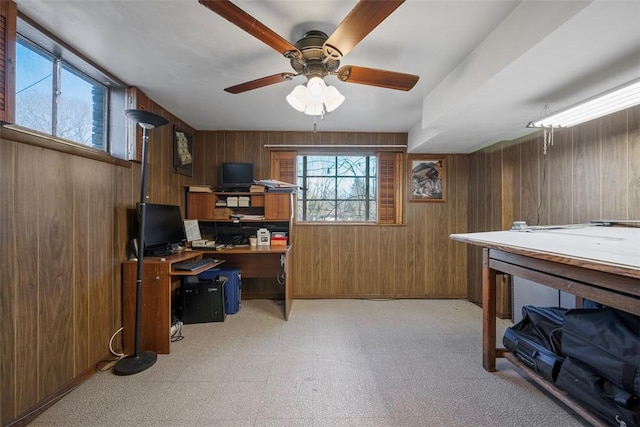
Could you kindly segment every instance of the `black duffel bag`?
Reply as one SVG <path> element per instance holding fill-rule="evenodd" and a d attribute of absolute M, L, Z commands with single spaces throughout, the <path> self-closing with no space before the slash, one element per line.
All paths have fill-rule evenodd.
<path fill-rule="evenodd" d="M 522 308 L 522 320 L 506 329 L 503 339 L 503 345 L 517 358 L 533 370 L 549 381 L 554 382 L 564 358 L 561 347 L 561 334 L 564 315 L 567 309 L 556 307 L 539 307 L 528 305 Z"/>
<path fill-rule="evenodd" d="M 640 317 L 611 308 L 607 307 L 600 309 L 578 309 L 570 310 L 565 314 L 562 335 L 562 349 L 565 355 L 573 357 L 588 365 L 605 378 L 632 394 L 640 395 Z"/>
<path fill-rule="evenodd" d="M 576 400 L 582 402 L 583 406 L 611 426 L 619 426 L 638 427 L 640 423 L 640 405 L 638 397 L 628 392 L 600 375 L 591 367 L 569 356 L 562 363 L 555 385 L 565 391 Z"/>

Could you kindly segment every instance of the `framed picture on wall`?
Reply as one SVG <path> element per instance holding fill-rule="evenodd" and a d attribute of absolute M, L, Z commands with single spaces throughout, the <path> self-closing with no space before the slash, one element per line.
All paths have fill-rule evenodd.
<path fill-rule="evenodd" d="M 174 172 L 189 176 L 193 176 L 193 156 L 192 137 L 184 131 L 174 126 L 174 142 L 173 165 Z"/>
<path fill-rule="evenodd" d="M 424 155 L 409 155 L 408 163 L 409 167 L 408 180 L 409 178 L 409 202 L 445 202 L 446 198 L 446 163 L 444 157 Z"/>

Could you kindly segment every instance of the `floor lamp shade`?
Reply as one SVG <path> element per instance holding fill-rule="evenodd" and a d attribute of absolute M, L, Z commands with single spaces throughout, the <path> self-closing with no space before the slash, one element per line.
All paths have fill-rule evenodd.
<path fill-rule="evenodd" d="M 142 149 L 141 179 L 139 211 L 138 254 L 136 289 L 135 327 L 134 344 L 134 353 L 119 360 L 114 367 L 114 373 L 118 375 L 129 375 L 139 373 L 154 365 L 157 359 L 157 354 L 151 351 L 140 352 L 140 335 L 141 327 L 140 323 L 141 317 L 142 282 L 144 263 L 144 234 L 146 214 L 146 174 L 148 143 L 148 130 L 162 126 L 168 123 L 166 119 L 153 113 L 142 110 L 126 110 L 125 114 L 128 119 L 135 122 L 143 128 Z"/>

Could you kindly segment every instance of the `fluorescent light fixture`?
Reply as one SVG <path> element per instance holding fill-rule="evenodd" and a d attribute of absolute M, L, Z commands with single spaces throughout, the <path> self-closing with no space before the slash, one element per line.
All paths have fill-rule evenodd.
<path fill-rule="evenodd" d="M 574 105 L 530 122 L 526 127 L 533 128 L 558 128 L 569 127 L 631 107 L 640 104 L 640 79 L 636 79 L 632 81 L 601 94 L 593 97 Z"/>
<path fill-rule="evenodd" d="M 334 110 L 342 104 L 345 98 L 335 87 L 326 85 L 323 79 L 319 77 L 313 77 L 308 80 L 306 86 L 298 84 L 286 98 L 288 103 L 295 109 L 306 114 L 315 116 L 322 115 L 326 112 L 330 112 Z"/>

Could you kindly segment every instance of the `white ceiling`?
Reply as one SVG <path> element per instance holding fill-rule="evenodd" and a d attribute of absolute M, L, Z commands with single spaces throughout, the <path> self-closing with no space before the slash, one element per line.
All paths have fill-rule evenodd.
<path fill-rule="evenodd" d="M 420 75 L 420 80 L 410 92 L 340 82 L 331 75 L 325 80 L 346 95 L 346 101 L 336 110 L 317 122 L 317 131 L 409 132 L 409 153 L 469 153 L 501 140 L 515 138 L 530 132 L 524 125 L 541 114 L 546 103 L 552 112 L 640 76 L 640 0 L 555 1 L 461 0 L 408 0 L 342 59 L 341 65 L 356 65 Z M 18 9 L 130 86 L 137 86 L 155 101 L 197 130 L 313 130 L 314 118 L 293 110 L 284 99 L 296 84 L 304 84 L 304 77 L 235 95 L 224 92 L 223 88 L 277 73 L 292 71 L 287 58 L 193 0 L 17 0 Z M 278 34 L 294 44 L 306 30 L 319 29 L 331 34 L 357 1 L 313 0 L 254 1 L 236 0 L 237 5 Z"/>

